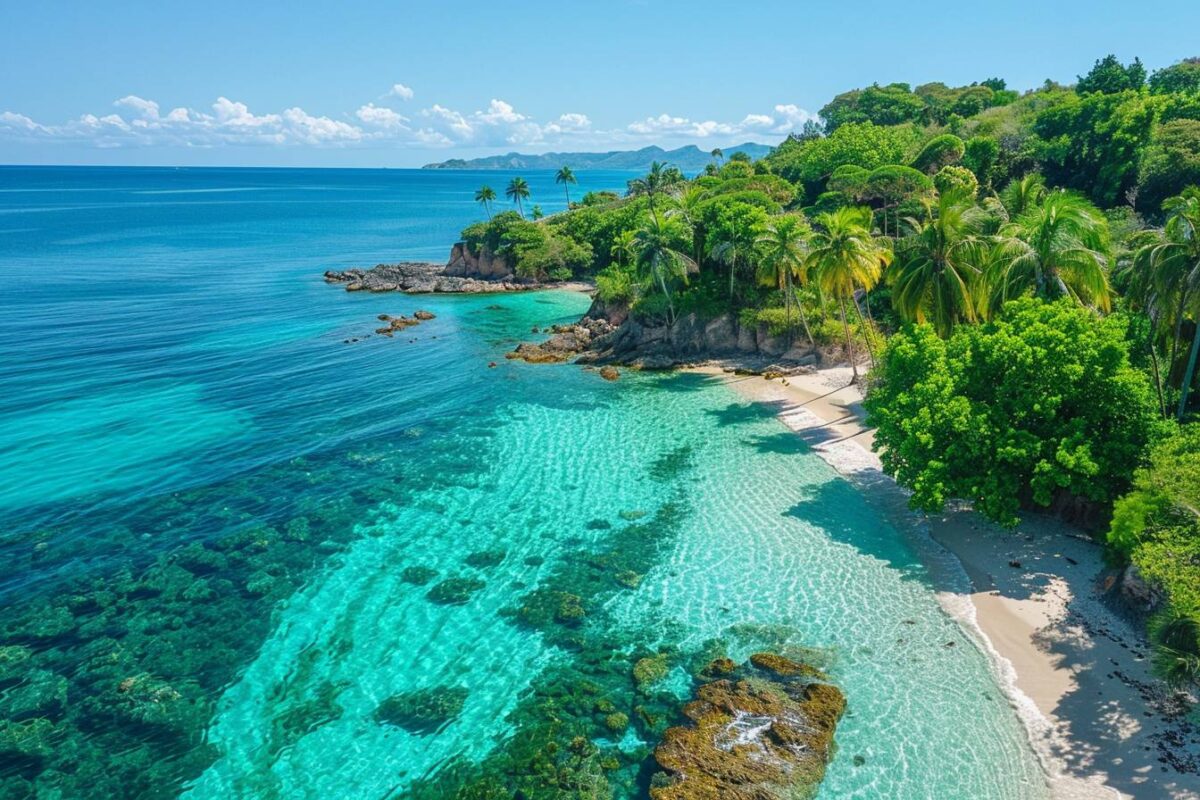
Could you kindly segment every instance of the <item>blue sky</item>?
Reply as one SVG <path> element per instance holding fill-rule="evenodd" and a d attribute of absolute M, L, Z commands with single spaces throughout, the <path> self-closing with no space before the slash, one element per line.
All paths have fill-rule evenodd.
<path fill-rule="evenodd" d="M 671 0 L 440 2 L 290 2 L 101 2 L 43 0 L 0 5 L 0 163 L 416 166 L 429 161 L 511 151 L 631 149 L 653 143 L 669 147 L 694 142 L 706 149 L 750 140 L 775 143 L 840 91 L 877 81 L 965 83 L 999 75 L 1013 88 L 1028 89 L 1048 78 L 1069 83 L 1105 53 L 1141 58 L 1150 70 L 1200 53 L 1200 1 L 1172 0 L 1145 3 L 1010 0 L 1006 3 L 675 2 Z"/>

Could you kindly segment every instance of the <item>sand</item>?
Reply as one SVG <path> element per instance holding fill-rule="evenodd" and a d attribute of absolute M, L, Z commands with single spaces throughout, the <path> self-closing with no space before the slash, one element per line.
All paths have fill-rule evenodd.
<path fill-rule="evenodd" d="M 1014 531 L 1003 530 L 966 508 L 951 509 L 933 517 L 908 511 L 906 494 L 881 472 L 857 387 L 849 386 L 850 369 L 838 367 L 773 381 L 754 376 L 736 376 L 713 367 L 701 370 L 727 381 L 747 398 L 774 406 L 782 422 L 803 437 L 834 468 L 864 488 L 866 497 L 908 534 L 926 563 L 944 609 L 968 629 L 979 647 L 990 656 L 998 680 L 1024 724 L 1056 798 L 1175 798 L 1200 800 L 1200 735 L 1182 714 L 1179 699 L 1151 675 L 1148 644 L 1140 624 L 1130 620 L 1113 594 L 1114 571 L 1105 564 L 1101 547 L 1053 518 L 1028 515 Z"/>

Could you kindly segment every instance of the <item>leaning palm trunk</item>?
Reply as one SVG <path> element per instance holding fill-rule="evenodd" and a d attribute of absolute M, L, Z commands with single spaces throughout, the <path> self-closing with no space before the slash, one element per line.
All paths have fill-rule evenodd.
<path fill-rule="evenodd" d="M 852 340 L 846 314 L 844 297 L 839 297 L 840 314 L 844 329 L 847 351 L 852 368 L 852 384 L 857 383 L 859 378 Z"/>
<path fill-rule="evenodd" d="M 816 348 L 815 340 L 811 332 L 807 319 L 803 303 L 799 297 L 796 298 L 796 303 L 804 330 L 811 347 Z"/>
<path fill-rule="evenodd" d="M 859 307 L 857 299 L 851 298 L 862 328 L 865 343 L 867 348 L 872 369 L 876 366 L 874 351 L 870 338 L 870 333 L 860 307 Z"/>
<path fill-rule="evenodd" d="M 660 285 L 668 304 L 668 322 L 670 326 L 673 326 L 675 319 L 675 315 L 673 309 L 673 304 L 665 280 L 665 278 L 660 269 L 658 274 Z"/>
<path fill-rule="evenodd" d="M 1168 364 L 1167 376 L 1169 381 L 1175 370 L 1182 334 L 1182 325 L 1185 311 L 1187 296 L 1187 291 L 1181 288 L 1180 293 L 1180 301 L 1177 309 L 1173 342 L 1170 356 Z"/>
<path fill-rule="evenodd" d="M 1200 349 L 1200 319 L 1198 319 L 1191 349 L 1181 388 L 1181 395 L 1177 415 L 1177 420 L 1182 421 L 1186 408 L 1189 393 Z"/>

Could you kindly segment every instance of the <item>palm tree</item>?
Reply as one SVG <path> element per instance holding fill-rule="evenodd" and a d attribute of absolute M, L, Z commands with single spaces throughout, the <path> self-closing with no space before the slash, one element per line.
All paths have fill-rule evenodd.
<path fill-rule="evenodd" d="M 539 204 L 534 204 L 531 209 L 531 216 L 534 221 L 542 219 L 545 216 Z"/>
<path fill-rule="evenodd" d="M 821 214 L 815 219 L 820 230 L 812 238 L 805 268 L 823 290 L 837 298 L 845 334 L 847 350 L 852 368 L 852 383 L 857 382 L 859 377 L 846 311 L 847 298 L 853 302 L 855 292 L 859 287 L 869 291 L 878 281 L 884 268 L 891 260 L 891 251 L 871 234 L 872 214 L 870 209 L 863 207 L 845 207 Z M 858 316 L 865 329 L 860 311 Z M 869 337 L 866 342 L 870 351 Z"/>
<path fill-rule="evenodd" d="M 633 229 L 626 229 L 616 235 L 610 249 L 610 255 L 619 266 L 625 266 L 635 261 L 637 252 L 637 231 Z"/>
<path fill-rule="evenodd" d="M 1196 320 L 1196 330 L 1181 385 L 1181 396 L 1177 416 L 1182 420 L 1200 348 L 1200 312 L 1200 289 L 1200 188 L 1190 186 L 1183 193 L 1164 202 L 1163 209 L 1167 215 L 1166 225 L 1155 239 L 1138 250 L 1133 261 L 1133 280 L 1130 289 L 1151 311 L 1152 320 L 1165 312 L 1174 316 L 1174 331 L 1168 369 L 1168 378 L 1175 368 L 1181 344 L 1183 323 L 1190 307 Z"/>
<path fill-rule="evenodd" d="M 1026 210 L 1013 221 L 1001 227 L 988 278 L 997 305 L 1013 296 L 1032 290 L 1035 295 L 1048 299 L 1071 297 L 1081 304 L 1095 306 L 1107 312 L 1110 304 L 1110 291 L 1107 273 L 1108 231 L 1107 222 L 1101 212 L 1083 197 L 1062 191 L 1054 191 Z"/>
<path fill-rule="evenodd" d="M 673 247 L 673 238 L 663 227 L 657 216 L 651 216 L 651 222 L 637 231 L 633 245 L 636 256 L 636 263 L 649 283 L 653 285 L 657 283 L 663 293 L 668 305 L 668 323 L 673 324 L 675 320 L 673 303 L 667 284 L 668 278 L 680 278 L 686 282 L 687 274 L 698 270 L 698 266 L 693 259 Z"/>
<path fill-rule="evenodd" d="M 892 305 L 903 319 L 920 323 L 931 322 L 940 337 L 947 337 L 957 323 L 977 320 L 982 271 L 987 264 L 989 246 L 982 232 L 989 216 L 964 191 L 942 193 L 935 204 L 927 200 L 925 219 L 905 218 L 904 222 L 913 233 L 899 240 L 896 250 L 897 260 L 889 272 L 892 288 Z"/>
<path fill-rule="evenodd" d="M 710 154 L 713 159 L 717 161 L 723 162 L 724 158 L 724 154 L 721 148 L 717 147 L 712 150 Z"/>
<path fill-rule="evenodd" d="M 567 207 L 570 210 L 571 204 L 569 193 L 569 185 L 573 184 L 577 184 L 577 179 L 570 167 L 565 165 L 560 168 L 556 174 L 555 179 L 556 184 L 560 184 L 564 185 L 564 190 L 566 195 Z"/>
<path fill-rule="evenodd" d="M 475 201 L 483 205 L 488 216 L 490 220 L 492 216 L 491 204 L 496 198 L 496 193 L 490 186 L 484 185 L 477 190 L 475 194 Z"/>
<path fill-rule="evenodd" d="M 761 259 L 758 278 L 767 285 L 773 285 L 784 293 L 789 344 L 791 340 L 791 306 L 795 298 L 805 333 L 811 345 L 816 346 L 808 324 L 803 305 L 796 297 L 793 281 L 798 279 L 803 285 L 808 282 L 805 259 L 807 242 L 813 231 L 801 214 L 785 214 L 771 218 L 755 242 L 761 247 Z"/>
<path fill-rule="evenodd" d="M 1173 607 L 1169 607 L 1151 620 L 1150 637 L 1155 646 L 1153 665 L 1156 672 L 1173 688 L 1200 682 L 1200 618 Z"/>
<path fill-rule="evenodd" d="M 675 186 L 682 182 L 682 175 L 677 168 L 671 167 L 663 163 L 656 161 L 651 164 L 649 172 L 643 178 L 637 178 L 629 182 L 629 194 L 636 196 L 647 196 L 652 217 L 655 213 L 655 197 L 659 194 L 667 192 Z"/>
<path fill-rule="evenodd" d="M 516 203 L 520 214 L 524 217 L 522 201 L 530 197 L 530 192 L 528 184 L 523 178 L 516 177 L 509 181 L 505 194 L 508 198 Z"/>
<path fill-rule="evenodd" d="M 1044 177 L 1038 173 L 1030 172 L 1019 179 L 1015 179 L 1008 184 L 1000 194 L 1000 199 L 1008 214 L 1015 218 L 1040 203 L 1047 193 Z"/>
<path fill-rule="evenodd" d="M 709 191 L 695 184 L 689 183 L 684 185 L 673 195 L 674 205 L 669 214 L 675 214 L 682 218 L 692 231 L 693 243 L 692 259 L 699 263 L 702 257 L 703 238 L 699 234 L 700 206 L 709 196 Z"/>

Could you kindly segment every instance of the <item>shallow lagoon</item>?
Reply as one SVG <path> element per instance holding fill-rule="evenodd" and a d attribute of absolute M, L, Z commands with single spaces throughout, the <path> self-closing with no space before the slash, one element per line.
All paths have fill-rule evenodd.
<path fill-rule="evenodd" d="M 792 648 L 824 663 L 850 700 L 821 798 L 1041 798 L 1041 774 L 983 656 L 940 608 L 922 567 L 901 536 L 764 410 L 700 376 L 626 376 L 611 384 L 582 369 L 507 363 L 501 355 L 533 327 L 572 319 L 588 300 L 565 292 L 461 299 L 350 295 L 320 282 L 320 270 L 390 257 L 433 257 L 475 211 L 467 199 L 479 175 L 400 173 L 234 171 L 224 176 L 69 172 L 53 177 L 63 197 L 3 195 L 13 233 L 0 240 L 2 269 L 48 276 L 23 296 L 4 298 L 0 423 L 0 510 L 5 528 L 3 692 L 5 791 L 63 787 L 67 796 L 332 797 L 431 796 L 528 763 L 525 743 L 583 733 L 610 762 L 606 777 L 621 795 L 644 792 L 651 739 L 690 689 L 689 666 L 721 649 L 737 660 L 762 647 Z M 379 721 L 375 710 L 389 695 L 433 688 L 454 689 L 462 704 L 448 721 L 416 731 Z M 367 337 L 377 313 L 409 313 L 420 306 L 439 315 L 406 338 Z M 630 674 L 636 660 L 666 653 L 667 676 L 639 693 Z M 584 616 L 569 628 L 546 621 L 562 608 L 556 591 L 578 595 Z M 461 604 L 434 602 L 433 589 L 460 577 Z M 547 699 L 564 727 L 545 731 Z M 623 730 L 605 725 L 614 710 L 632 720 Z M 424 584 L 412 581 L 412 566 L 438 572 Z M 90 181 L 104 191 L 70 194 Z"/>

